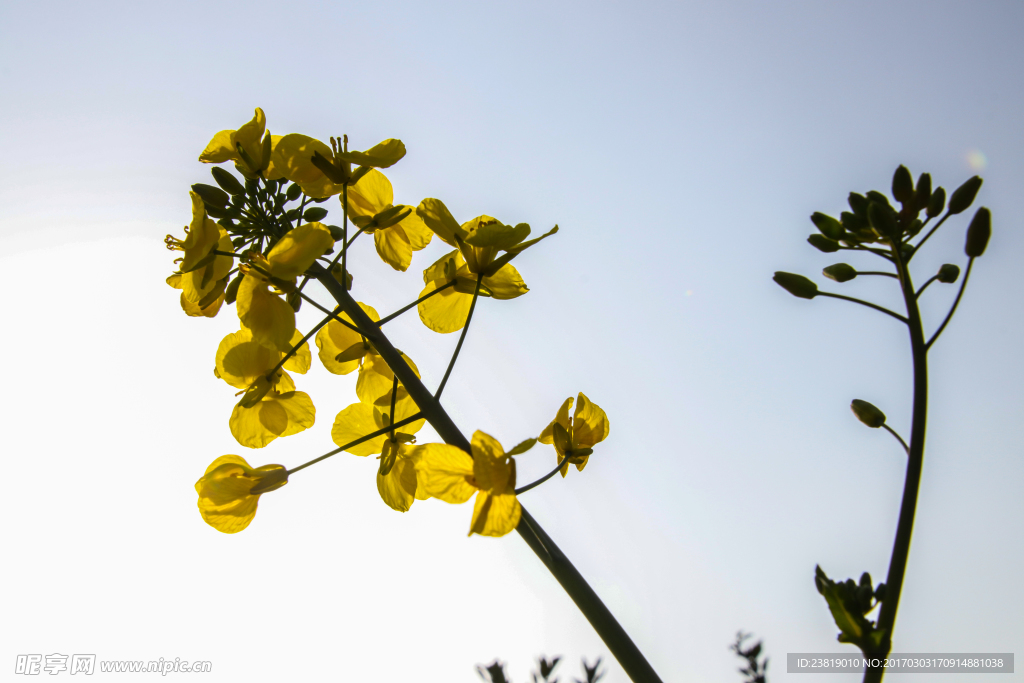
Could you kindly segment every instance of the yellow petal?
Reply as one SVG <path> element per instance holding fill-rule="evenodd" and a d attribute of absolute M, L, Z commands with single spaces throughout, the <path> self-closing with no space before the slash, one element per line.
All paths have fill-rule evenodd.
<path fill-rule="evenodd" d="M 236 301 L 236 309 L 242 325 L 252 331 L 253 337 L 256 341 L 270 348 L 285 352 L 291 348 L 289 343 L 295 332 L 295 314 L 290 305 L 279 296 L 268 291 L 268 284 L 255 274 L 251 274 L 244 277 L 238 289 Z"/>
<path fill-rule="evenodd" d="M 417 475 L 418 489 L 422 489 L 423 494 L 454 504 L 465 503 L 477 489 L 473 484 L 473 461 L 469 454 L 454 446 L 446 444 L 428 444 L 412 448 Z"/>
<path fill-rule="evenodd" d="M 572 397 L 568 397 L 562 404 L 556 414 L 556 418 L 544 429 L 538 439 L 541 443 L 548 444 L 553 444 L 553 427 L 556 422 L 560 424 L 568 430 L 570 424 L 568 414 L 569 410 L 573 404 L 574 400 Z"/>
<path fill-rule="evenodd" d="M 528 289 L 517 270 L 510 264 L 506 264 L 493 275 L 483 278 L 483 283 L 490 291 L 493 297 L 500 300 L 516 298 L 526 293 Z"/>
<path fill-rule="evenodd" d="M 262 143 L 266 126 L 266 118 L 262 109 L 256 107 L 253 119 L 240 127 L 232 137 L 233 149 L 236 144 L 240 144 L 253 162 L 258 165 L 262 165 Z"/>
<path fill-rule="evenodd" d="M 454 287 L 450 287 L 417 305 L 420 319 L 429 329 L 442 334 L 456 332 L 464 327 L 472 303 L 473 295 L 456 291 Z M 447 283 L 439 280 L 435 280 L 427 284 L 419 296 L 425 296 Z"/>
<path fill-rule="evenodd" d="M 378 430 L 384 426 L 375 419 L 373 407 L 364 403 L 357 403 L 348 406 L 338 413 L 332 429 L 332 440 L 340 447 Z M 387 435 L 382 435 L 346 449 L 347 452 L 360 456 L 367 456 L 381 453 Z"/>
<path fill-rule="evenodd" d="M 316 198 L 330 197 L 341 192 L 344 186 L 333 184 L 311 161 L 315 151 L 327 159 L 333 159 L 333 152 L 325 143 L 305 135 L 291 134 L 282 137 L 274 148 L 271 159 L 274 169 L 284 177 L 298 184 L 308 196 Z"/>
<path fill-rule="evenodd" d="M 259 377 L 266 374 L 279 360 L 282 354 L 254 341 L 250 330 L 244 328 L 236 332 L 228 335 L 220 342 L 215 359 L 216 374 L 231 386 L 241 389 L 246 389 Z"/>
<path fill-rule="evenodd" d="M 390 206 L 393 202 L 393 189 L 391 183 L 384 174 L 375 169 L 371 169 L 354 185 L 350 187 L 347 192 L 349 207 L 349 216 L 363 216 L 372 217 Z"/>
<path fill-rule="evenodd" d="M 218 296 L 205 306 L 201 306 L 197 303 L 190 302 L 185 298 L 184 294 L 181 295 L 180 302 L 182 308 L 186 314 L 192 317 L 215 317 L 224 301 L 224 295 L 222 291 Z"/>
<path fill-rule="evenodd" d="M 380 168 L 388 168 L 406 155 L 406 148 L 400 139 L 388 139 L 363 152 L 354 151 L 339 153 L 337 158 L 362 166 L 368 166 Z"/>
<path fill-rule="evenodd" d="M 277 480 L 272 488 L 278 488 L 287 482 L 287 476 L 282 465 L 269 465 L 253 470 L 244 459 L 236 455 L 225 455 L 216 459 L 196 483 L 195 488 L 199 495 L 198 506 L 205 521 L 223 533 L 235 533 L 247 527 L 255 515 L 259 494 L 251 494 L 250 490 L 269 479 Z"/>
<path fill-rule="evenodd" d="M 457 235 L 461 238 L 465 238 L 465 232 L 455 219 L 441 200 L 428 198 L 421 201 L 415 212 L 420 217 L 429 229 L 443 241 L 454 247 L 458 246 L 455 236 Z"/>
<path fill-rule="evenodd" d="M 235 130 L 223 130 L 214 135 L 214 136 L 200 155 L 198 161 L 206 163 L 222 163 L 237 158 L 237 153 L 234 147 L 232 136 Z"/>
<path fill-rule="evenodd" d="M 416 469 L 413 461 L 399 454 L 398 460 L 387 475 L 377 474 L 376 478 L 378 491 L 382 499 L 391 508 L 401 512 L 408 511 L 416 497 L 417 484 Z"/>
<path fill-rule="evenodd" d="M 234 407 L 229 423 L 232 434 L 241 445 L 251 448 L 263 448 L 279 436 L 287 436 L 298 433 L 313 425 L 315 417 L 315 409 L 308 395 L 303 392 L 293 391 L 281 394 L 271 392 L 261 401 L 251 408 L 245 408 L 238 404 Z"/>
<path fill-rule="evenodd" d="M 577 448 L 589 448 L 608 437 L 609 432 L 609 423 L 606 413 L 598 406 L 591 401 L 580 391 L 573 421 L 573 445 Z M 582 465 L 577 468 L 583 470 Z"/>
<path fill-rule="evenodd" d="M 323 255 L 334 243 L 329 229 L 321 223 L 314 222 L 301 225 L 289 231 L 276 243 L 267 256 L 271 272 L 275 277 L 288 280 L 303 274 L 319 256 Z"/>
<path fill-rule="evenodd" d="M 363 360 L 356 386 L 356 392 L 362 402 L 373 405 L 377 405 L 383 410 L 389 410 L 391 393 L 394 385 L 394 373 L 381 356 L 374 353 L 368 353 Z M 420 374 L 416 365 L 408 356 L 402 354 L 403 358 L 418 378 Z M 400 386 L 397 401 L 408 395 L 404 388 Z"/>
<path fill-rule="evenodd" d="M 430 242 L 434 234 L 423 221 L 423 219 L 414 211 L 397 224 L 399 225 L 405 233 L 412 250 L 417 251 L 426 247 Z"/>
<path fill-rule="evenodd" d="M 478 430 L 473 435 L 471 444 L 473 457 L 473 469 L 476 485 L 479 489 L 500 493 L 504 493 L 508 486 L 509 480 L 512 475 L 513 467 L 510 463 L 511 459 L 506 456 L 500 443 L 488 434 Z M 514 489 L 514 480 L 511 487 Z"/>
<path fill-rule="evenodd" d="M 518 525 L 521 515 L 521 507 L 514 493 L 496 494 L 480 491 L 476 498 L 471 526 L 469 534 L 475 533 L 486 536 L 499 537 L 508 534 Z"/>
<path fill-rule="evenodd" d="M 413 250 L 406 234 L 399 224 L 385 229 L 374 231 L 375 247 L 382 260 L 396 270 L 404 272 L 410 265 Z"/>
<path fill-rule="evenodd" d="M 309 369 L 311 365 L 311 354 L 308 342 L 304 342 L 301 346 L 289 359 L 284 362 L 283 368 L 296 372 L 300 374 L 305 374 Z M 301 342 L 303 336 L 297 329 L 289 343 L 290 347 L 293 348 Z"/>

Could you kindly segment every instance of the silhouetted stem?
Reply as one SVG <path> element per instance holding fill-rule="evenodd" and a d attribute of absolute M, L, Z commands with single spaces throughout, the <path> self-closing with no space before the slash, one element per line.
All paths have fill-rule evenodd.
<path fill-rule="evenodd" d="M 880 608 L 877 627 L 884 633 L 879 652 L 866 654 L 884 659 L 891 651 L 892 637 L 908 559 L 923 464 L 928 397 L 927 353 L 920 313 L 909 270 L 898 248 L 894 248 L 893 253 L 907 310 L 907 323 L 910 337 L 913 367 L 913 399 L 912 420 L 904 489 L 894 543 L 887 576 L 885 597 Z M 864 683 L 880 683 L 886 669 L 882 668 L 866 668 L 863 679 Z"/>
<path fill-rule="evenodd" d="M 636 646 L 593 590 L 523 506 L 520 522 L 516 529 L 566 591 L 597 632 L 634 683 L 661 683 L 661 680 Z M 421 411 L 421 416 L 431 424 L 442 440 L 471 454 L 470 442 L 454 423 L 439 402 L 416 375 L 402 356 L 340 283 L 316 263 L 309 271 L 322 284 L 357 325 L 367 331 L 366 336 L 406 389 Z"/>
<path fill-rule="evenodd" d="M 925 346 L 927 351 L 938 338 L 949 322 L 954 314 L 960 301 L 966 286 L 972 268 L 974 257 L 969 259 L 965 274 L 956 298 L 950 310 L 940 326 Z"/>
<path fill-rule="evenodd" d="M 887 424 L 883 424 L 882 427 L 888 431 L 892 435 L 897 439 L 904 449 L 909 456 L 909 447 L 900 435 Z"/>
<path fill-rule="evenodd" d="M 444 375 L 435 393 L 434 398 L 439 400 L 456 362 L 466 337 L 470 325 L 482 282 L 483 274 L 478 274 L 476 286 L 471 304 L 466 321 L 455 349 L 452 357 Z"/>
<path fill-rule="evenodd" d="M 292 347 L 271 371 L 266 375 L 271 376 L 286 363 L 298 350 L 301 346 L 307 342 L 309 338 L 317 332 L 332 319 L 335 317 L 334 314 L 329 314 L 301 339 L 297 344 Z"/>
<path fill-rule="evenodd" d="M 330 311 L 305 294 L 300 294 L 301 298 L 306 301 L 322 312 L 326 313 L 330 318 L 344 325 L 362 336 L 367 336 L 363 331 L 348 321 L 340 317 L 337 313 Z"/>
<path fill-rule="evenodd" d="M 915 247 L 914 251 L 915 255 L 925 243 L 946 220 L 951 215 L 947 212 L 925 236 Z M 912 259 L 913 253 L 910 258 Z"/>
<path fill-rule="evenodd" d="M 908 319 L 890 310 L 872 303 L 848 296 L 820 291 L 816 295 L 839 299 L 859 304 L 882 312 L 906 324 Z"/>
<path fill-rule="evenodd" d="M 515 490 L 516 495 L 519 495 L 528 491 L 545 482 L 558 473 L 566 459 L 562 457 L 559 461 L 557 466 L 550 472 L 539 479 Z"/>
<path fill-rule="evenodd" d="M 388 433 L 391 431 L 399 428 L 424 417 L 422 413 L 419 412 L 394 424 L 382 428 L 372 433 L 359 438 L 325 454 L 287 471 L 289 476 L 294 473 L 308 467 L 345 450 L 369 440 Z"/>
<path fill-rule="evenodd" d="M 453 280 L 424 296 L 380 320 L 377 324 L 381 326 L 397 317 L 426 300 L 450 287 L 454 286 L 457 280 Z"/>

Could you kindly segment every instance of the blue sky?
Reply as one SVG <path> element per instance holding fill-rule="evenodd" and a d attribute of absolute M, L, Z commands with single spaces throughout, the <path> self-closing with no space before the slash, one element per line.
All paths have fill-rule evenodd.
<path fill-rule="evenodd" d="M 188 185 L 210 179 L 196 158 L 214 132 L 243 124 L 260 105 L 273 133 L 348 134 L 358 149 L 392 136 L 405 140 L 409 155 L 388 173 L 400 203 L 438 196 L 463 220 L 482 213 L 560 232 L 516 261 L 531 293 L 480 307 L 444 400 L 463 431 L 486 430 L 508 446 L 543 429 L 563 399 L 582 390 L 609 413 L 611 432 L 583 473 L 552 481 L 522 499 L 619 617 L 665 680 L 738 681 L 727 645 L 741 627 L 765 639 L 775 680 L 784 678 L 785 652 L 844 652 L 811 576 L 818 562 L 833 576 L 885 575 L 902 487 L 903 459 L 892 438 L 859 425 L 847 408 L 853 397 L 873 401 L 905 435 L 910 413 L 909 347 L 897 322 L 838 300 L 794 300 L 770 281 L 775 269 L 818 275 L 834 259 L 806 245 L 812 211 L 839 214 L 849 191 L 886 190 L 900 162 L 951 190 L 976 172 L 986 178 L 977 203 L 992 208 L 995 230 L 954 321 L 930 356 L 932 404 L 919 512 L 895 641 L 902 652 L 1011 651 L 1021 640 L 1022 409 L 1020 347 L 1024 315 L 1014 263 L 1020 252 L 1024 154 L 1022 7 L 1014 2 L 546 3 L 39 3 L 0 7 L 0 112 L 6 161 L 0 165 L 0 267 L 6 298 L 8 492 L 2 499 L 4 546 L 16 550 L 0 653 L 94 652 L 102 659 L 210 659 L 219 681 L 300 678 L 475 680 L 472 666 L 501 656 L 520 682 L 539 653 L 609 658 L 606 649 L 519 537 L 465 539 L 469 510 L 430 501 L 401 516 L 379 503 L 368 461 L 342 454 L 305 472 L 264 502 L 250 530 L 222 537 L 200 521 L 191 484 L 223 452 L 292 466 L 331 448 L 329 427 L 336 412 L 355 400 L 350 380 L 314 370 L 299 382 L 319 408 L 316 426 L 256 453 L 242 453 L 226 428 L 232 393 L 210 374 L 217 342 L 238 325 L 229 309 L 212 321 L 186 319 L 163 280 L 173 267 L 161 239 L 189 221 Z M 416 298 L 421 271 L 444 251 L 434 243 L 401 275 L 381 264 L 367 242 L 353 264 L 357 296 L 384 312 Z M 416 360 L 429 384 L 438 381 L 456 339 L 429 333 L 413 318 L 393 325 L 397 344 Z M 965 220 L 949 222 L 915 261 L 920 283 L 945 262 L 962 263 Z M 858 280 L 832 289 L 898 307 L 894 286 Z M 955 291 L 935 285 L 922 303 L 933 328 L 943 317 Z M 539 449 L 518 458 L 523 481 L 553 466 L 553 452 Z M 627 680 L 613 663 L 608 681 Z"/>

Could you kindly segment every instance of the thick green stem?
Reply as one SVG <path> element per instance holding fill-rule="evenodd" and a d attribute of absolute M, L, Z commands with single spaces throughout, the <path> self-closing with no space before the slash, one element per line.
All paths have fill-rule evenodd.
<path fill-rule="evenodd" d="M 878 627 L 884 634 L 878 653 L 866 653 L 873 656 L 883 658 L 891 652 L 892 637 L 908 559 L 922 471 L 925 439 L 928 391 L 927 362 L 927 352 L 921 318 L 916 296 L 907 265 L 898 248 L 894 248 L 893 252 L 907 309 L 907 322 L 910 335 L 913 369 L 913 406 L 906 475 L 896 534 L 887 577 L 885 597 L 880 608 Z M 868 668 L 863 677 L 864 683 L 880 683 L 884 675 L 884 668 Z"/>
<path fill-rule="evenodd" d="M 526 509 L 522 508 L 521 520 L 516 529 L 566 591 L 586 617 L 634 683 L 661 683 L 661 680 L 636 646 L 593 590 Z M 470 442 L 388 339 L 370 319 L 342 285 L 319 265 L 314 265 L 310 270 L 358 327 L 366 331 L 366 336 L 414 400 L 425 418 L 445 442 L 472 453 Z"/>

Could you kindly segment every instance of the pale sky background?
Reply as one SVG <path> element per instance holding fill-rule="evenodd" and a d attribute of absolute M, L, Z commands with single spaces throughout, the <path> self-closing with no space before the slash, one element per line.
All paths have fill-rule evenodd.
<path fill-rule="evenodd" d="M 331 449 L 334 414 L 355 400 L 353 382 L 317 367 L 296 381 L 318 407 L 316 426 L 255 453 L 237 445 L 227 427 L 234 391 L 211 374 L 217 343 L 238 324 L 232 307 L 212 320 L 186 318 L 165 281 L 174 260 L 161 241 L 189 221 L 188 185 L 212 180 L 197 156 L 216 131 L 240 126 L 260 105 L 274 134 L 349 135 L 356 149 L 400 137 L 409 155 L 389 172 L 399 203 L 439 196 L 462 221 L 482 213 L 561 232 L 516 260 L 531 293 L 514 301 L 482 301 L 444 400 L 462 430 L 484 429 L 509 446 L 543 429 L 563 399 L 582 390 L 608 412 L 612 431 L 583 472 L 549 482 L 521 499 L 610 606 L 665 681 L 739 682 L 729 645 L 739 628 L 765 639 L 772 681 L 853 681 L 859 676 L 786 676 L 786 652 L 848 652 L 811 580 L 817 562 L 835 579 L 886 574 L 902 488 L 905 457 L 893 439 L 858 423 L 847 407 L 853 397 L 873 401 L 906 436 L 910 410 L 909 348 L 904 330 L 888 317 L 836 300 L 797 301 L 770 281 L 775 269 L 805 273 L 829 289 L 899 306 L 892 282 L 828 283 L 819 269 L 840 260 L 806 245 L 813 210 L 839 215 L 849 191 L 886 190 L 900 162 L 951 190 L 976 172 L 986 179 L 976 204 L 992 208 L 995 229 L 957 315 L 931 354 L 932 401 L 922 493 L 894 646 L 900 652 L 1017 652 L 1024 637 L 1022 399 L 1020 262 L 1024 205 L 1024 6 L 1017 2 L 590 2 L 0 3 L 0 279 L 4 293 L 4 494 L 0 499 L 5 589 L 0 595 L 0 671 L 11 678 L 16 654 L 95 653 L 99 659 L 210 659 L 215 681 L 346 680 L 475 681 L 474 665 L 500 656 L 522 683 L 538 654 L 566 656 L 561 680 L 580 674 L 578 659 L 610 653 L 521 538 L 465 538 L 472 509 L 427 500 L 401 516 L 380 502 L 374 484 L 375 463 L 344 453 L 294 476 L 288 487 L 264 497 L 251 528 L 231 537 L 202 523 L 192 485 L 211 461 L 226 452 L 291 467 Z M 444 251 L 433 243 L 404 275 L 389 270 L 363 239 L 354 250 L 355 295 L 384 314 L 419 295 L 421 271 Z M 435 386 L 457 338 L 430 333 L 412 314 L 387 329 Z M 949 222 L 914 263 L 919 283 L 945 262 L 962 264 L 967 215 Z M 542 446 L 518 458 L 522 483 L 554 466 L 554 451 Z M 932 328 L 942 319 L 956 289 L 934 284 L 922 303 Z M 627 680 L 613 661 L 606 683 Z M 299 326 L 317 322 L 305 308 Z"/>

